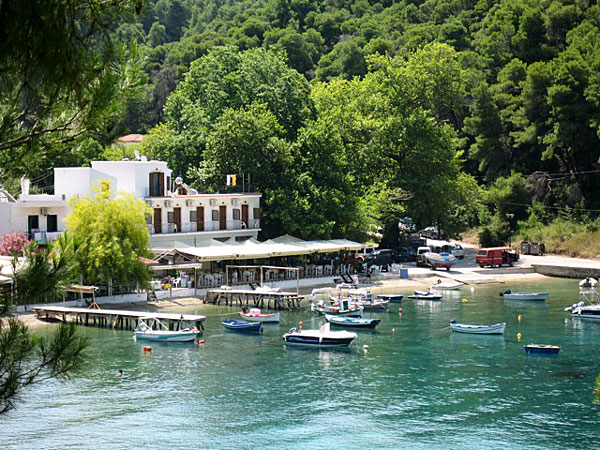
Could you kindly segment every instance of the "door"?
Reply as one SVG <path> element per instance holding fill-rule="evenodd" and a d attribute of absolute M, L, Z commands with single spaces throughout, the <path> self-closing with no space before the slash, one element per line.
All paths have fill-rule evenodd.
<path fill-rule="evenodd" d="M 241 218 L 242 222 L 243 223 L 242 228 L 250 228 L 249 219 L 249 208 L 247 204 L 242 204 Z"/>
<path fill-rule="evenodd" d="M 198 206 L 197 208 L 196 221 L 196 230 L 199 231 L 204 231 L 204 207 L 202 206 Z"/>
<path fill-rule="evenodd" d="M 58 224 L 57 219 L 57 215 L 48 215 L 47 218 L 47 232 L 56 232 L 58 231 L 57 226 Z"/>
<path fill-rule="evenodd" d="M 180 232 L 182 231 L 181 220 L 181 208 L 179 207 L 174 207 L 173 210 L 173 222 L 175 227 L 174 232 Z"/>
<path fill-rule="evenodd" d="M 227 219 L 226 215 L 227 207 L 224 205 L 220 205 L 219 208 L 219 230 L 223 230 L 227 229 L 226 224 L 226 219 Z"/>
<path fill-rule="evenodd" d="M 28 218 L 28 230 L 29 238 L 32 239 L 34 238 L 33 234 L 34 232 L 39 231 L 39 216 L 37 215 L 29 215 Z"/>
<path fill-rule="evenodd" d="M 154 208 L 154 227 L 155 233 L 159 234 L 162 233 L 162 209 L 160 208 Z"/>
<path fill-rule="evenodd" d="M 149 175 L 149 197 L 159 197 L 164 196 L 164 173 L 160 172 L 151 172 Z"/>

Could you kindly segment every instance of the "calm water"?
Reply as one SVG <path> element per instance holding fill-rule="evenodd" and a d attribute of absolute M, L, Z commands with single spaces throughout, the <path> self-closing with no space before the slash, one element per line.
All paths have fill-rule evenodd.
<path fill-rule="evenodd" d="M 388 314 L 373 314 L 383 319 L 376 332 L 362 332 L 348 350 L 287 349 L 280 336 L 302 319 L 305 328 L 317 327 L 323 322 L 307 312 L 283 313 L 281 325 L 267 327 L 261 337 L 224 332 L 218 322 L 224 317 L 209 317 L 204 335 L 205 345 L 152 343 L 153 351 L 145 355 L 142 342 L 133 342 L 130 332 L 80 328 L 91 340 L 91 362 L 73 382 L 49 381 L 28 390 L 19 409 L 0 420 L 0 448 L 299 448 L 521 448 L 598 448 L 600 435 L 600 406 L 593 403 L 594 381 L 599 372 L 600 323 L 573 321 L 562 309 L 577 300 L 577 280 L 551 280 L 545 283 L 480 286 L 447 296 L 439 303 L 405 300 Z M 452 318 L 471 323 L 507 322 L 505 337 L 451 334 L 448 325 Z M 552 293 L 546 303 L 516 303 L 502 300 L 497 294 L 508 287 L 515 290 L 547 290 Z M 561 344 L 559 357 L 534 357 L 524 355 L 523 343 Z M 226 307 L 186 308 L 213 316 L 230 311 Z M 516 333 L 522 332 L 522 343 L 517 342 Z M 116 376 L 120 367 L 126 372 L 122 377 Z"/>

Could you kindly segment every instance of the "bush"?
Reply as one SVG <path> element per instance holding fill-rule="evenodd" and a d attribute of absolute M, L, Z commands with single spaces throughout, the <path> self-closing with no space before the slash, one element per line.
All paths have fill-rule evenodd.
<path fill-rule="evenodd" d="M 509 226 L 506 222 L 494 221 L 489 225 L 481 228 L 478 234 L 478 239 L 480 247 L 491 247 L 502 246 L 509 242 L 511 234 Z"/>

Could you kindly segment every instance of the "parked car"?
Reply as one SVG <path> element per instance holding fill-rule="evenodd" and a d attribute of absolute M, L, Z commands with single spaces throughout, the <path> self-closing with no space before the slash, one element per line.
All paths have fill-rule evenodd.
<path fill-rule="evenodd" d="M 459 259 L 463 259 L 464 257 L 464 251 L 461 245 L 459 244 L 455 244 L 451 249 L 451 254 L 454 256 Z"/>
<path fill-rule="evenodd" d="M 505 264 L 512 266 L 519 258 L 519 254 L 509 247 L 494 247 L 492 248 L 480 248 L 476 254 L 476 262 L 481 267 L 488 265 L 493 268 L 497 266 L 499 267 Z"/>
<path fill-rule="evenodd" d="M 401 247 L 397 249 L 396 250 L 396 251 L 398 255 L 399 262 L 405 262 L 416 261 L 416 248 L 412 247 Z"/>
<path fill-rule="evenodd" d="M 363 271 L 368 271 L 370 267 L 375 265 L 381 267 L 382 271 L 387 271 L 391 264 L 399 262 L 399 257 L 395 250 L 387 249 L 380 250 L 376 250 L 366 257 L 362 266 Z"/>
<path fill-rule="evenodd" d="M 375 248 L 371 246 L 365 246 L 363 249 L 355 253 L 354 258 L 354 262 L 360 262 L 364 261 L 367 256 L 375 251 Z"/>
<path fill-rule="evenodd" d="M 416 263 L 417 267 L 420 267 L 427 266 L 427 263 L 425 258 L 425 254 L 431 252 L 431 251 L 430 247 L 424 246 L 420 247 L 418 247 L 416 255 Z"/>

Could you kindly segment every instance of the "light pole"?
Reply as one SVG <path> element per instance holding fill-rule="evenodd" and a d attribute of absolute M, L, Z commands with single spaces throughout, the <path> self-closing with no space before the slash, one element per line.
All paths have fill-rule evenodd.
<path fill-rule="evenodd" d="M 510 213 L 506 213 L 505 215 L 509 223 L 509 247 L 511 247 L 511 242 L 512 232 L 511 225 L 511 221 L 514 217 L 514 214 Z"/>

